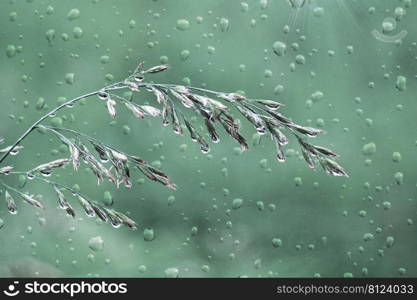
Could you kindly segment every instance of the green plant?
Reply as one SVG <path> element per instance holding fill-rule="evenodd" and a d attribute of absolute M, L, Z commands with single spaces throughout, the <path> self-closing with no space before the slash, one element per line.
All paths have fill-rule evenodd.
<path fill-rule="evenodd" d="M 122 104 L 136 117 L 142 119 L 146 116 L 161 117 L 163 126 L 171 125 L 176 134 L 183 134 L 186 129 L 192 140 L 200 145 L 201 151 L 206 154 L 209 150 L 209 144 L 206 139 L 189 120 L 180 107 L 190 110 L 202 118 L 209 137 L 214 144 L 221 140 L 215 125 L 220 124 L 228 135 L 237 141 L 244 152 L 249 148 L 245 139 L 239 132 L 240 124 L 229 111 L 232 106 L 261 134 L 269 134 L 276 147 L 278 161 L 285 162 L 284 146 L 289 143 L 289 138 L 282 132 L 285 130 L 295 137 L 301 148 L 303 156 L 309 167 L 315 168 L 318 163 L 328 173 L 335 176 L 348 176 L 343 168 L 333 159 L 337 156 L 333 151 L 307 142 L 306 137 L 315 137 L 323 132 L 322 130 L 298 125 L 283 115 L 279 111 L 283 104 L 270 100 L 250 99 L 238 93 L 217 92 L 201 88 L 180 85 L 145 82 L 145 76 L 165 71 L 169 66 L 161 65 L 144 70 L 141 62 L 133 73 L 124 80 L 67 101 L 43 116 L 27 129 L 16 142 L 0 151 L 3 155 L 0 159 L 1 165 L 10 154 L 17 153 L 22 147 L 20 143 L 36 129 L 50 133 L 69 148 L 70 158 L 63 158 L 42 164 L 30 170 L 22 172 L 14 171 L 12 166 L 0 167 L 0 175 L 17 174 L 24 175 L 31 179 L 37 179 L 51 185 L 57 194 L 59 206 L 72 216 L 76 213 L 64 193 L 68 192 L 76 198 L 89 217 L 98 217 L 105 222 L 109 220 L 116 227 L 124 225 L 136 230 L 136 223 L 124 214 L 104 206 L 69 187 L 43 177 L 49 176 L 54 169 L 62 168 L 71 163 L 76 171 L 83 161 L 92 171 L 99 183 L 106 179 L 119 186 L 121 184 L 128 188 L 132 187 L 131 174 L 132 167 L 136 168 L 148 178 L 175 190 L 176 186 L 164 172 L 152 166 L 141 158 L 111 147 L 96 139 L 74 130 L 42 125 L 43 121 L 66 107 L 71 107 L 78 101 L 94 96 L 105 101 L 108 113 L 113 118 L 117 117 L 118 104 Z M 17 207 L 12 192 L 20 196 L 23 200 L 36 207 L 43 208 L 42 204 L 31 195 L 25 194 L 1 181 L 5 189 L 5 196 L 9 212 L 13 214 L 17 213 Z M 138 104 L 115 93 L 129 88 L 133 92 L 147 91 L 155 95 L 155 106 Z M 0 144 L 5 141 L 0 137 Z"/>

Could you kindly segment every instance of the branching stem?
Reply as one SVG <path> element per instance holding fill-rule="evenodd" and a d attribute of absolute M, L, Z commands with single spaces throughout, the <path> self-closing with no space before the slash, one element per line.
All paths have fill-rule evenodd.
<path fill-rule="evenodd" d="M 126 88 L 126 86 L 117 86 L 122 83 L 122 82 L 118 82 L 98 90 L 79 96 L 68 101 L 58 106 L 46 114 L 44 115 L 29 127 L 16 141 L 10 148 L 0 159 L 0 165 L 4 161 L 17 145 L 18 145 L 41 123 L 46 119 L 51 116 L 55 114 L 62 109 L 68 106 L 70 106 L 76 102 L 94 95 L 96 95 L 103 90 L 116 90 Z"/>

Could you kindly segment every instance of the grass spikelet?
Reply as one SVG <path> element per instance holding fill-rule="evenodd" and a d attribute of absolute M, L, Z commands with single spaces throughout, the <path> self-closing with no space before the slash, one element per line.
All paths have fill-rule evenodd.
<path fill-rule="evenodd" d="M 17 214 L 17 207 L 13 198 L 10 194 L 8 190 L 6 190 L 5 193 L 5 199 L 7 203 L 7 207 L 8 211 L 12 214 Z"/>

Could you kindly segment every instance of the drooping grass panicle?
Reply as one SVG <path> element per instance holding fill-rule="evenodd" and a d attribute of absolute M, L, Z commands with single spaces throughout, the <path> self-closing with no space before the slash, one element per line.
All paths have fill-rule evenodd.
<path fill-rule="evenodd" d="M 52 131 L 57 134 L 64 143 L 68 145 L 68 143 L 79 150 L 80 154 L 83 159 L 84 163 L 88 165 L 100 182 L 105 178 L 119 186 L 120 183 L 124 182 L 126 187 L 132 187 L 130 170 L 132 166 L 137 168 L 147 177 L 154 181 L 157 181 L 172 189 L 176 189 L 176 186 L 164 172 L 152 166 L 145 160 L 137 156 L 128 154 L 120 150 L 105 144 L 92 137 L 70 129 L 62 128 L 57 128 L 46 126 L 41 126 L 44 128 Z M 84 141 L 78 139 L 76 143 L 72 142 L 68 137 L 62 138 L 63 134 L 59 132 L 66 132 L 84 139 Z M 87 145 L 90 145 L 92 151 L 91 152 Z M 113 175 L 111 168 L 115 170 Z"/>
<path fill-rule="evenodd" d="M 137 230 L 137 224 L 126 215 L 111 208 L 105 206 L 95 201 L 89 199 L 88 197 L 73 189 L 64 185 L 37 175 L 33 175 L 32 179 L 39 180 L 48 184 L 52 187 L 56 194 L 59 208 L 65 211 L 66 214 L 74 218 L 75 218 L 76 214 L 74 207 L 69 199 L 79 204 L 80 206 L 88 217 L 96 217 L 105 222 L 110 221 L 114 227 L 119 227 L 123 224 L 133 230 Z M 11 190 L 18 194 L 25 201 L 33 206 L 40 208 L 44 208 L 42 204 L 31 196 L 23 193 L 1 182 L 0 183 L 7 188 L 5 195 L 9 212 L 13 214 L 17 214 L 17 206 L 14 199 L 10 194 L 7 189 Z M 24 172 L 16 172 L 16 174 L 24 174 Z M 70 197 L 65 196 L 64 192 L 70 195 Z"/>
<path fill-rule="evenodd" d="M 282 162 L 286 160 L 284 147 L 290 143 L 289 135 L 293 135 L 300 146 L 303 157 L 309 167 L 314 169 L 318 164 L 329 174 L 335 176 L 348 176 L 346 171 L 334 160 L 338 155 L 329 149 L 309 143 L 306 139 L 316 137 L 324 132 L 323 130 L 297 124 L 281 113 L 282 103 L 267 99 L 251 99 L 239 93 L 218 92 L 203 88 L 181 85 L 157 83 L 144 81 L 149 76 L 153 76 L 168 69 L 168 65 L 160 65 L 145 69 L 142 61 L 126 79 L 72 99 L 58 106 L 43 116 L 28 128 L 16 142 L 0 150 L 0 164 L 11 154 L 16 154 L 24 147 L 19 145 L 34 129 L 39 128 L 56 136 L 69 150 L 70 157 L 57 159 L 37 166 L 27 172 L 13 172 L 13 165 L 0 166 L 0 175 L 23 174 L 31 178 L 36 178 L 53 186 L 61 209 L 65 210 L 67 214 L 74 217 L 76 214 L 73 206 L 63 192 L 69 192 L 89 217 L 97 217 L 105 222 L 109 220 L 115 228 L 124 225 L 135 230 L 136 224 L 128 216 L 90 200 L 86 196 L 63 185 L 44 178 L 51 175 L 55 169 L 65 168 L 70 163 L 76 172 L 83 163 L 89 168 L 97 179 L 97 185 L 107 179 L 118 187 L 123 184 L 127 188 L 133 187 L 133 170 L 137 170 L 147 178 L 175 190 L 176 186 L 164 172 L 152 166 L 145 160 L 135 155 L 131 155 L 76 130 L 46 126 L 41 124 L 47 118 L 83 99 L 95 96 L 104 101 L 107 112 L 111 118 L 116 118 L 122 114 L 121 109 L 125 108 L 135 117 L 141 119 L 148 117 L 161 118 L 162 126 L 171 126 L 174 133 L 184 136 L 184 130 L 188 133 L 192 141 L 198 143 L 203 154 L 209 152 L 210 146 L 206 136 L 214 143 L 219 143 L 223 131 L 238 143 L 243 151 L 248 150 L 249 146 L 245 138 L 240 132 L 241 121 L 233 116 L 235 111 L 252 126 L 259 135 L 269 134 L 275 146 L 277 161 Z M 16 203 L 9 191 L 16 193 L 26 202 L 39 208 L 44 206 L 32 196 L 20 192 L 1 182 L 6 189 L 5 196 L 8 208 L 11 213 L 17 213 Z M 145 92 L 153 96 L 155 102 L 143 104 L 123 97 L 116 93 L 121 90 L 130 90 L 133 94 Z M 196 126 L 186 115 L 193 114 L 202 119 L 201 126 Z M 4 143 L 4 139 L 0 137 L 0 144 Z"/>
<path fill-rule="evenodd" d="M 89 199 L 78 191 L 61 184 L 42 178 L 36 177 L 39 179 L 48 183 L 52 185 L 57 195 L 59 206 L 62 209 L 70 216 L 75 217 L 76 215 L 75 211 L 72 205 L 69 203 L 68 198 L 64 195 L 63 191 L 67 191 L 74 198 L 75 198 L 84 211 L 88 217 L 98 217 L 101 221 L 106 222 L 110 219 L 113 226 L 118 227 L 121 225 L 125 225 L 134 230 L 138 229 L 137 228 L 136 223 L 125 215 L 113 209 L 106 207 L 99 203 L 95 201 Z M 116 225 L 111 219 L 114 219 L 113 215 L 119 216 L 119 221 Z"/>
<path fill-rule="evenodd" d="M 17 207 L 13 198 L 10 194 L 8 190 L 6 190 L 5 193 L 5 199 L 7 203 L 7 207 L 8 211 L 12 214 L 16 214 L 17 212 Z"/>
<path fill-rule="evenodd" d="M 0 174 L 4 175 L 8 175 L 13 169 L 13 166 L 6 166 L 1 168 L 0 169 Z"/>
<path fill-rule="evenodd" d="M 0 185 L 2 185 L 5 189 L 5 193 L 4 193 L 8 211 L 12 214 L 17 214 L 18 210 L 15 200 L 10 193 L 11 191 L 16 194 L 25 202 L 37 208 L 41 209 L 45 208 L 44 207 L 38 200 L 34 199 L 34 196 L 22 192 L 6 184 L 2 181 L 0 181 Z"/>
<path fill-rule="evenodd" d="M 3 154 L 9 153 L 13 155 L 14 155 L 18 154 L 19 150 L 23 149 L 23 146 L 8 146 L 2 149 L 0 149 L 0 153 L 5 153 Z"/>

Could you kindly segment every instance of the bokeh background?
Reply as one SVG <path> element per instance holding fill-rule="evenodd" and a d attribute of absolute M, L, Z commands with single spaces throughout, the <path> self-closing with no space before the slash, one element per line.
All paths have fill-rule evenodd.
<path fill-rule="evenodd" d="M 40 211 L 18 201 L 18 215 L 10 215 L 3 200 L 0 206 L 0 276 L 204 277 L 278 277 L 313 276 L 332 277 L 371 276 L 380 277 L 417 276 L 416 186 L 417 34 L 415 0 L 308 0 L 304 1 L 270 0 L 117 0 L 54 0 L 8 0 L 0 3 L 0 135 L 9 145 L 34 121 L 60 103 L 124 78 L 143 60 L 148 67 L 167 62 L 173 68 L 151 79 L 155 81 L 207 87 L 219 91 L 241 91 L 253 98 L 275 99 L 286 104 L 283 113 L 299 123 L 325 129 L 327 133 L 314 142 L 333 149 L 340 154 L 339 162 L 349 171 L 350 178 L 330 177 L 320 170 L 310 170 L 302 160 L 295 140 L 287 148 L 287 163 L 276 162 L 274 146 L 265 138 L 259 139 L 249 124 L 242 122 L 245 135 L 249 137 L 251 148 L 246 154 L 236 151 L 237 144 L 222 134 L 222 143 L 213 145 L 210 154 L 203 154 L 189 138 L 176 135 L 156 119 L 138 120 L 122 109 L 115 122 L 109 118 L 103 102 L 93 97 L 63 111 L 44 123 L 80 130 L 126 152 L 141 156 L 166 171 L 180 187 L 175 193 L 136 174 L 133 189 L 117 188 L 107 182 L 99 186 L 85 166 L 77 173 L 70 168 L 54 174 L 53 179 L 69 186 L 78 185 L 83 193 L 131 216 L 139 225 L 139 230 L 117 229 L 84 216 L 78 206 L 76 220 L 66 216 L 57 207 L 56 196 L 50 186 L 34 181 L 23 182 L 15 175 L 0 178 L 9 184 L 36 195 L 47 207 Z M 53 136 L 35 132 L 23 142 L 19 156 L 10 156 L 3 165 L 13 165 L 16 170 L 26 170 L 39 164 L 69 155 Z M 134 96 L 138 104 L 154 100 L 144 91 Z M 286 45 L 286 53 L 280 57 L 273 51 L 277 41 Z M 241 208 L 232 209 L 234 199 L 243 199 Z M 372 30 L 377 30 L 384 40 L 374 38 Z M 405 34 L 405 38 L 396 42 L 396 34 Z"/>

